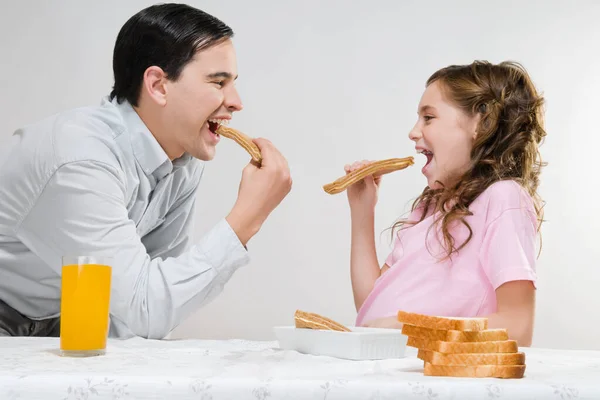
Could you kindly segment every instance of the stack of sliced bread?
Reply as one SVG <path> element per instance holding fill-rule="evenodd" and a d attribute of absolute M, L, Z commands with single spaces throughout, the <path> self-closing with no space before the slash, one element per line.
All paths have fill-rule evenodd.
<path fill-rule="evenodd" d="M 486 318 L 461 318 L 439 317 L 398 311 L 398 320 L 403 324 L 402 333 L 409 337 L 407 345 L 418 349 L 418 358 L 424 360 L 424 375 L 431 376 L 476 377 L 509 378 L 523 378 L 525 370 L 525 354 L 519 351 L 516 341 L 508 339 L 508 332 L 504 329 L 488 329 L 488 322 Z"/>

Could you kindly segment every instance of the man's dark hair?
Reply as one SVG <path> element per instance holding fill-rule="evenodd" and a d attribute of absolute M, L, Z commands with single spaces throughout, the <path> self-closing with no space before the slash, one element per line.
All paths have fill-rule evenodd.
<path fill-rule="evenodd" d="M 119 104 L 125 100 L 137 107 L 144 71 L 151 66 L 157 66 L 164 70 L 170 80 L 176 80 L 187 63 L 191 61 L 196 53 L 234 36 L 232 29 L 220 20 L 200 10 L 184 4 L 174 4 L 170 3 L 150 6 L 131 17 L 122 27 L 116 40 L 113 56 L 114 85 L 110 95 L 111 100 L 116 97 Z"/>

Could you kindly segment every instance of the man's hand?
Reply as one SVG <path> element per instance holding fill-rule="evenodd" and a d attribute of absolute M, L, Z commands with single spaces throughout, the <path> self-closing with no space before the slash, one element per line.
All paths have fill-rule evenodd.
<path fill-rule="evenodd" d="M 244 246 L 260 229 L 264 222 L 270 214 L 290 192 L 292 184 L 289 167 L 287 161 L 271 142 L 265 139 L 253 139 L 254 143 L 259 147 L 262 155 L 262 162 L 260 168 L 251 162 L 244 168 L 240 184 L 237 201 L 226 219 Z"/>
<path fill-rule="evenodd" d="M 362 326 L 367 327 L 376 328 L 397 329 L 401 329 L 403 324 L 399 322 L 396 316 L 392 317 L 386 317 L 373 320 L 367 322 Z"/>

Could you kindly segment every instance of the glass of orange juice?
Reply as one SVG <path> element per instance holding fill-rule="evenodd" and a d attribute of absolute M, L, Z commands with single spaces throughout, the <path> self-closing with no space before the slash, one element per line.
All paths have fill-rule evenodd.
<path fill-rule="evenodd" d="M 105 354 L 109 323 L 110 296 L 112 271 L 112 261 L 111 257 L 89 256 L 64 256 L 62 261 L 61 315 L 60 320 L 60 350 L 62 355 L 67 356 L 83 357 L 101 355 Z"/>

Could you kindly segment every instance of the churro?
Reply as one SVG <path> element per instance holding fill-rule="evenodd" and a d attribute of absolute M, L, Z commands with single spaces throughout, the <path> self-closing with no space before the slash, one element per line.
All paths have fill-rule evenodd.
<path fill-rule="evenodd" d="M 351 330 L 343 325 L 336 322 L 332 320 L 314 313 L 305 312 L 297 309 L 294 316 L 296 328 L 300 328 L 322 330 L 331 330 L 345 332 L 351 332 Z"/>
<path fill-rule="evenodd" d="M 235 129 L 220 125 L 216 131 L 217 134 L 235 141 L 249 153 L 252 158 L 252 160 L 259 164 L 262 162 L 262 157 L 259 149 L 250 137 L 239 131 Z"/>
<path fill-rule="evenodd" d="M 348 188 L 348 187 L 370 175 L 378 176 L 400 170 L 404 169 L 414 164 L 414 158 L 411 156 L 403 158 L 394 158 L 383 160 L 373 162 L 355 170 L 348 174 L 322 187 L 328 194 L 336 194 L 342 192 Z"/>

